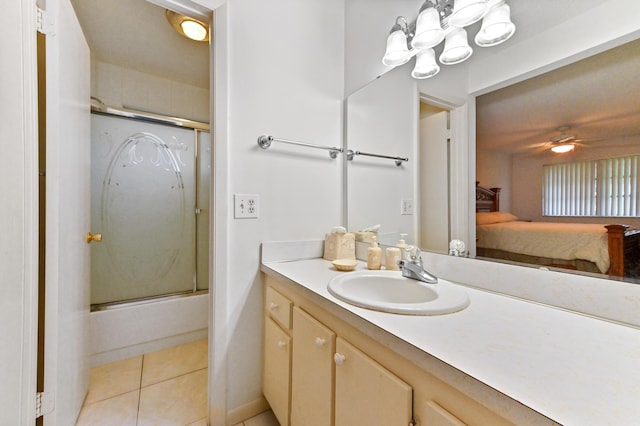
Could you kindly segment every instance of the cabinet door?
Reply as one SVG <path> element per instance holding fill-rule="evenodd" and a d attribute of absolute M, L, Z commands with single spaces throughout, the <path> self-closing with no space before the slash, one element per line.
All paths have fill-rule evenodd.
<path fill-rule="evenodd" d="M 299 308 L 293 307 L 293 340 L 295 344 L 293 348 L 292 379 L 291 426 L 327 426 L 332 424 L 333 416 L 333 356 L 335 348 L 335 333 Z"/>
<path fill-rule="evenodd" d="M 269 403 L 280 425 L 285 426 L 289 425 L 290 372 L 291 350 L 291 338 L 283 331 L 279 327 L 272 319 L 267 317 L 265 321 L 263 391 L 265 397 Z"/>
<path fill-rule="evenodd" d="M 338 336 L 336 342 L 335 367 L 335 426 L 408 426 L 412 418 L 412 388 L 406 383 L 350 344 Z"/>
<path fill-rule="evenodd" d="M 434 401 L 429 401 L 426 403 L 425 418 L 425 424 L 428 424 L 430 426 L 465 426 L 465 424 Z"/>

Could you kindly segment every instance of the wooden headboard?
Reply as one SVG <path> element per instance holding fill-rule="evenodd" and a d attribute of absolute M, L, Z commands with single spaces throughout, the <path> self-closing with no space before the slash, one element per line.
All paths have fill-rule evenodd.
<path fill-rule="evenodd" d="M 499 211 L 499 196 L 501 188 L 491 188 L 489 189 L 479 186 L 479 182 L 476 182 L 476 212 L 488 212 Z"/>

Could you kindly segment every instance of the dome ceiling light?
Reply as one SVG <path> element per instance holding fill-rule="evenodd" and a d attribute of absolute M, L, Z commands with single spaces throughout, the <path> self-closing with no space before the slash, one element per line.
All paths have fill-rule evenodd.
<path fill-rule="evenodd" d="M 166 14 L 167 20 L 176 31 L 183 36 L 192 40 L 199 41 L 209 41 L 209 30 L 208 25 L 198 20 L 181 14 L 167 9 Z"/>
<path fill-rule="evenodd" d="M 418 79 L 434 77 L 440 69 L 436 62 L 433 49 L 444 40 L 444 48 L 438 59 L 442 65 L 453 65 L 464 61 L 472 55 L 473 50 L 468 44 L 466 31 L 464 28 L 482 19 L 482 25 L 474 40 L 476 45 L 482 47 L 492 47 L 507 41 L 515 32 L 515 27 L 510 18 L 510 9 L 505 0 L 425 0 L 415 21 L 408 23 L 405 17 L 399 15 L 387 39 L 387 47 L 382 61 L 385 66 L 396 67 L 407 62 L 414 56 L 418 56 L 412 76 Z"/>

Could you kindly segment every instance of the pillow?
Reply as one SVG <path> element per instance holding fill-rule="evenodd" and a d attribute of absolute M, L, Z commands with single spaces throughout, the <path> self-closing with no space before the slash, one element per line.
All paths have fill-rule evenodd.
<path fill-rule="evenodd" d="M 494 212 L 482 212 L 476 213 L 476 225 L 484 225 L 497 223 L 517 221 L 519 219 L 514 215 L 507 212 L 501 212 L 498 211 Z"/>

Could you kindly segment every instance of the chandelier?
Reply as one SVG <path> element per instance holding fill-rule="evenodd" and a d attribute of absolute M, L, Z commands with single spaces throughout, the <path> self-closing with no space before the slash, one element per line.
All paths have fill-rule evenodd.
<path fill-rule="evenodd" d="M 382 61 L 384 65 L 394 67 L 407 63 L 415 55 L 416 63 L 411 75 L 418 80 L 435 76 L 441 70 L 436 61 L 434 48 L 444 40 L 444 48 L 438 59 L 442 65 L 453 65 L 464 61 L 470 57 L 474 50 L 468 44 L 466 27 L 482 20 L 481 28 L 474 38 L 475 44 L 481 47 L 495 46 L 508 40 L 515 33 L 515 27 L 510 18 L 510 9 L 504 0 L 425 0 L 419 11 L 416 20 L 410 23 L 402 16 L 397 17 L 395 25 L 393 26 L 387 39 L 387 48 Z"/>

